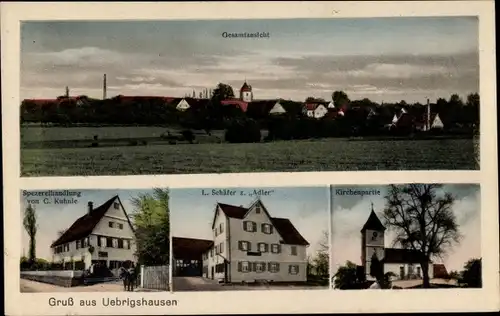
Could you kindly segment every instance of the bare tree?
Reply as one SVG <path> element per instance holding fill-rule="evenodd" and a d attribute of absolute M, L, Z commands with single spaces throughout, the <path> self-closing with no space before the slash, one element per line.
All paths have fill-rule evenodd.
<path fill-rule="evenodd" d="M 34 264 L 36 260 L 36 244 L 37 222 L 36 213 L 34 208 L 30 203 L 26 209 L 25 209 L 23 221 L 23 225 L 29 237 L 29 246 L 28 259 L 30 266 Z"/>
<path fill-rule="evenodd" d="M 391 185 L 386 200 L 386 207 L 383 214 L 386 226 L 397 234 L 393 244 L 409 249 L 420 252 L 420 263 L 423 275 L 423 288 L 430 288 L 429 269 L 429 260 L 443 255 L 452 246 L 460 241 L 459 227 L 452 209 L 455 199 L 451 194 L 445 192 L 441 194 L 437 192 L 443 187 L 439 184 L 412 184 L 408 185 Z"/>

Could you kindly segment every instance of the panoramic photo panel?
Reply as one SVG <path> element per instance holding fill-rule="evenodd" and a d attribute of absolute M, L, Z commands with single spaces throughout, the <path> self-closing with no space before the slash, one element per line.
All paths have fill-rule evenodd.
<path fill-rule="evenodd" d="M 331 186 L 332 209 L 332 261 L 332 287 L 336 289 L 393 289 L 482 288 L 482 278 L 480 188 L 479 184 L 400 184 L 396 185 L 366 186 Z"/>
<path fill-rule="evenodd" d="M 328 187 L 221 188 L 172 189 L 170 204 L 171 212 L 172 276 L 173 291 L 210 291 L 324 289 L 329 287 L 329 236 Z"/>
<path fill-rule="evenodd" d="M 317 19 L 129 21 L 41 21 L 23 22 L 21 26 L 20 120 L 21 128 L 21 176 L 54 176 L 318 171 L 391 170 L 479 170 L 479 84 L 478 17 L 451 17 L 409 17 Z"/>
<path fill-rule="evenodd" d="M 21 190 L 21 211 L 20 288 L 21 293 L 42 292 L 77 292 L 170 291 L 170 255 L 168 189 L 162 188 L 153 189 L 81 190 Z"/>

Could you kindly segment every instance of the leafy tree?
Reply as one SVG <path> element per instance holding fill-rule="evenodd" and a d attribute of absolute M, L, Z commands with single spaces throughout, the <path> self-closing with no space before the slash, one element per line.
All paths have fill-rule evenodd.
<path fill-rule="evenodd" d="M 135 211 L 132 216 L 134 222 L 136 238 L 138 263 L 148 265 L 155 265 L 168 264 L 169 260 L 170 241 L 169 238 L 170 229 L 169 222 L 169 190 L 156 188 L 152 194 L 142 194 L 132 199 L 131 201 Z"/>
<path fill-rule="evenodd" d="M 357 269 L 357 265 L 351 261 L 347 261 L 345 265 L 340 267 L 337 271 L 334 276 L 334 284 L 335 288 L 340 289 L 352 289 L 356 288 L 360 281 L 358 277 Z"/>
<path fill-rule="evenodd" d="M 464 269 L 461 274 L 460 283 L 464 284 L 466 287 L 473 288 L 482 288 L 482 259 L 475 258 L 471 259 L 465 264 Z"/>
<path fill-rule="evenodd" d="M 234 92 L 231 86 L 227 84 L 221 83 L 219 83 L 212 93 L 211 99 L 220 101 L 226 99 L 234 97 Z"/>
<path fill-rule="evenodd" d="M 391 185 L 386 200 L 386 207 L 383 214 L 386 226 L 396 234 L 394 244 L 398 244 L 404 248 L 413 250 L 421 253 L 420 260 L 423 276 L 423 288 L 430 288 L 429 269 L 429 260 L 434 257 L 441 257 L 451 247 L 460 240 L 459 228 L 452 209 L 455 199 L 450 193 L 439 194 L 439 190 L 443 187 L 439 184 L 411 184 L 409 185 Z"/>
<path fill-rule="evenodd" d="M 334 91 L 332 95 L 332 101 L 333 101 L 335 106 L 338 107 L 345 105 L 350 102 L 350 101 L 347 95 L 344 91 Z"/>
<path fill-rule="evenodd" d="M 30 267 L 34 264 L 36 260 L 36 245 L 37 223 L 37 219 L 35 209 L 30 203 L 26 209 L 25 209 L 23 221 L 23 225 L 28 235 L 29 239 L 29 247 L 28 260 Z"/>

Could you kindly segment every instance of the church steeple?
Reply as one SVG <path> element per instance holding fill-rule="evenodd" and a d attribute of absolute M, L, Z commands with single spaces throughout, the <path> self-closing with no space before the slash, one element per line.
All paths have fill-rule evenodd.
<path fill-rule="evenodd" d="M 382 223 L 376 214 L 374 210 L 373 203 L 371 203 L 371 211 L 369 216 L 361 231 L 362 232 L 368 230 L 386 231 L 386 228 Z"/>
<path fill-rule="evenodd" d="M 244 83 L 240 89 L 240 100 L 247 102 L 252 102 L 253 98 L 253 96 L 252 87 L 247 83 L 246 78 L 244 82 Z"/>

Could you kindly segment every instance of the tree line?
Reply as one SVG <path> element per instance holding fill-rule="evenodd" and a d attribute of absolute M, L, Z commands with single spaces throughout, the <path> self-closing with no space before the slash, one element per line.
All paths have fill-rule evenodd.
<path fill-rule="evenodd" d="M 286 112 L 280 115 L 270 115 L 269 111 L 277 100 L 251 102 L 246 111 L 236 106 L 221 105 L 223 100 L 234 98 L 234 92 L 231 86 L 221 83 L 213 91 L 209 99 L 185 99 L 193 105 L 185 111 L 176 110 L 176 102 L 169 103 L 160 97 L 140 98 L 129 97 L 125 99 L 119 96 L 104 100 L 99 100 L 82 97 L 84 101 L 78 104 L 77 100 L 59 97 L 57 101 L 38 104 L 29 99 L 21 103 L 21 123 L 37 123 L 67 126 L 79 124 L 100 125 L 158 125 L 200 130 L 205 130 L 208 134 L 212 130 L 226 130 L 227 140 L 234 142 L 256 142 L 261 140 L 256 130 L 269 129 L 268 140 L 283 139 L 296 139 L 318 137 L 355 136 L 387 134 L 387 125 L 391 123 L 393 116 L 403 110 L 416 120 L 410 123 L 392 129 L 391 134 L 410 134 L 416 131 L 416 122 L 424 123 L 426 112 L 426 104 L 416 103 L 410 104 L 404 101 L 379 104 L 366 98 L 359 100 L 350 100 L 346 93 L 342 91 L 332 92 L 332 99 L 337 111 L 341 108 L 344 115 L 327 115 L 321 119 L 310 118 L 305 113 L 303 108 L 305 102 L 327 102 L 326 100 L 309 97 L 302 103 L 288 100 L 278 100 Z M 448 99 L 440 98 L 431 105 L 432 113 L 438 113 L 444 124 L 444 130 L 448 132 L 469 132 L 479 124 L 479 95 L 475 93 L 467 96 L 465 102 L 455 93 Z M 251 131 L 252 137 L 239 135 L 241 130 Z"/>

